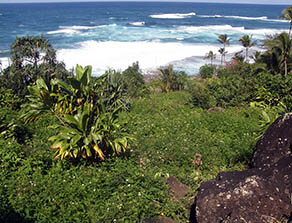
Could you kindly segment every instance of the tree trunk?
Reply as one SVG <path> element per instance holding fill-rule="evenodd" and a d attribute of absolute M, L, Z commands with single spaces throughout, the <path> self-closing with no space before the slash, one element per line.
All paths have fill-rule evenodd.
<path fill-rule="evenodd" d="M 290 22 L 289 34 L 289 38 L 291 38 L 291 34 L 292 24 L 292 19 Z"/>
<path fill-rule="evenodd" d="M 284 59 L 285 73 L 285 77 L 286 77 L 288 72 L 287 71 L 287 59 L 286 55 Z"/>
<path fill-rule="evenodd" d="M 246 63 L 248 63 L 248 48 L 246 48 Z"/>

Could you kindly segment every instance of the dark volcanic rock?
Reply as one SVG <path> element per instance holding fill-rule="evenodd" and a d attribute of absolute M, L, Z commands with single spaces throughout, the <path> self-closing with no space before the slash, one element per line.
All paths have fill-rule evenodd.
<path fill-rule="evenodd" d="M 275 163 L 282 158 L 287 156 L 287 155 L 291 154 L 292 134 L 292 114 L 290 113 L 277 119 L 267 130 L 260 140 L 256 144 L 255 150 L 251 164 L 252 167 L 257 168 L 265 168 Z"/>
<path fill-rule="evenodd" d="M 228 172 L 220 173 L 214 180 L 203 183 L 200 188 L 194 204 L 193 210 L 191 214 L 191 222 L 200 223 L 231 223 L 235 222 L 246 223 L 275 223 L 279 221 L 291 219 L 292 207 L 292 158 L 290 146 L 292 139 L 292 115 L 288 114 L 278 120 L 273 124 L 268 129 L 262 138 L 257 143 L 252 161 L 253 168 L 245 171 L 237 172 Z"/>

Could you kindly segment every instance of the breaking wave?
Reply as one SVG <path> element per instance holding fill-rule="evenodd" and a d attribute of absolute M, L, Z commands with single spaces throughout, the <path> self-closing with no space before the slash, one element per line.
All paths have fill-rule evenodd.
<path fill-rule="evenodd" d="M 181 14 L 183 13 L 177 13 L 171 14 L 173 13 L 167 14 L 163 14 L 151 15 L 148 17 L 159 19 L 182 19 L 191 17 L 196 15 L 196 13 L 192 12 L 190 13 Z"/>
<path fill-rule="evenodd" d="M 137 26 L 144 26 L 145 24 L 145 22 L 133 22 L 129 24 L 132 24 L 130 25 Z"/>
<path fill-rule="evenodd" d="M 232 16 L 216 15 L 198 15 L 198 17 L 205 18 L 228 18 L 232 19 L 249 20 L 260 20 L 270 22 L 290 22 L 286 20 L 276 19 L 268 19 L 268 17 L 267 16 L 255 17 L 236 16 Z"/>

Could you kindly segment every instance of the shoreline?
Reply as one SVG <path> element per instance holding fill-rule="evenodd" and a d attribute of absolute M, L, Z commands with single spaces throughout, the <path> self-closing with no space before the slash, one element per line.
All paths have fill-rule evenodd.
<path fill-rule="evenodd" d="M 144 76 L 153 77 L 158 76 L 158 69 L 162 67 L 168 67 L 171 63 L 176 71 L 183 71 L 189 76 L 193 76 L 195 77 L 199 75 L 200 67 L 207 64 L 211 64 L 209 59 L 205 59 L 205 56 L 199 56 L 195 55 L 193 56 L 186 57 L 180 60 L 174 60 L 170 62 L 158 65 L 148 68 L 140 68 Z M 93 70 L 99 70 L 101 71 L 96 73 L 92 72 L 94 76 L 100 76 L 104 74 L 106 70 L 111 69 L 118 71 L 122 71 L 126 69 L 120 69 L 122 68 L 116 69 L 110 67 L 112 66 L 108 66 L 107 69 L 100 68 L 96 67 L 93 67 Z M 11 62 L 9 57 L 2 57 L 0 60 L 0 71 L 8 67 L 11 63 Z M 238 52 L 238 49 L 244 50 L 244 48 L 238 45 L 234 45 L 235 50 L 230 53 L 226 53 L 226 62 L 230 61 L 233 56 Z M 214 61 L 214 65 L 221 65 L 221 55 L 217 52 L 212 51 L 217 55 Z M 255 47 L 249 50 L 249 55 L 253 55 L 254 51 L 263 51 L 263 49 L 259 47 Z M 70 67 L 66 65 L 66 69 L 69 70 L 76 66 Z M 58 60 L 60 61 L 66 64 L 63 60 Z M 138 59 L 139 65 L 141 65 L 140 61 Z M 214 49 L 213 45 L 210 49 Z M 134 59 L 132 63 L 136 62 Z M 130 63 L 127 67 L 132 65 Z M 88 64 L 92 66 L 94 65 Z M 227 49 L 228 52 L 228 46 Z"/>

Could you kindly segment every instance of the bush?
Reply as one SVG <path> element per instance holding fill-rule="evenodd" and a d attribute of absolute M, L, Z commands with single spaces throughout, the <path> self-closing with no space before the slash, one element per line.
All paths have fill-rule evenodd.
<path fill-rule="evenodd" d="M 199 72 L 200 77 L 205 79 L 206 78 L 210 78 L 215 74 L 215 70 L 216 70 L 215 66 L 211 65 L 205 65 L 201 67 L 200 68 L 200 74 Z"/>
<path fill-rule="evenodd" d="M 59 120 L 59 124 L 51 126 L 59 131 L 57 134 L 48 139 L 53 142 L 51 148 L 56 150 L 56 157 L 78 159 L 82 158 L 90 160 L 103 160 L 107 157 L 125 152 L 130 148 L 130 142 L 133 138 L 123 129 L 124 121 L 119 118 L 118 113 L 120 107 L 113 109 L 108 105 L 104 105 L 103 91 L 97 88 L 90 88 L 91 72 L 91 66 L 83 68 L 77 64 L 76 69 L 76 76 L 69 79 L 70 84 L 67 84 L 57 79 L 51 81 L 52 88 L 50 90 L 43 79 L 38 79 L 35 86 L 29 86 L 29 90 L 31 95 L 27 97 L 30 103 L 24 105 L 23 118 L 28 122 L 38 119 L 42 113 L 49 112 Z"/>
<path fill-rule="evenodd" d="M 162 68 L 159 69 L 160 74 L 159 77 L 160 81 L 160 85 L 162 92 L 179 91 L 184 89 L 187 82 L 187 76 L 185 72 L 181 71 L 180 72 L 176 71 L 173 70 L 173 65 L 169 65 L 168 67 Z"/>
<path fill-rule="evenodd" d="M 129 97 L 133 98 L 134 97 L 138 97 L 143 96 L 148 93 L 148 91 L 145 85 L 144 77 L 140 70 L 138 62 L 134 63 L 133 62 L 132 66 L 129 66 L 126 70 L 122 72 L 122 78 L 125 84 L 126 91 Z"/>
<path fill-rule="evenodd" d="M 247 64 L 238 64 L 233 67 L 229 68 L 219 69 L 217 72 L 219 77 L 210 78 L 204 81 L 198 80 L 199 79 L 194 80 L 192 85 L 187 89 L 191 94 L 193 98 L 193 104 L 196 106 L 200 106 L 205 109 L 215 106 L 218 107 L 241 106 L 250 102 L 254 99 L 259 83 L 256 79 L 252 72 L 251 65 Z"/>

